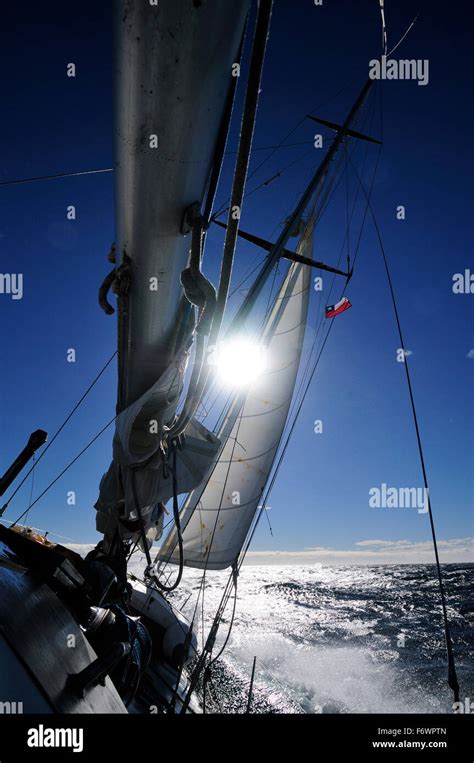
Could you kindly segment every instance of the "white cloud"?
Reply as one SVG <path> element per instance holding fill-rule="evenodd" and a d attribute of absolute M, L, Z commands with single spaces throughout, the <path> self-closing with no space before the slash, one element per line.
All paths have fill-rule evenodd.
<path fill-rule="evenodd" d="M 357 542 L 353 545 L 358 546 L 375 546 L 379 547 L 390 546 L 395 546 L 393 545 L 401 546 L 412 543 L 410 541 L 402 540 L 396 541 L 378 540 L 366 540 Z"/>
<path fill-rule="evenodd" d="M 261 565 L 260 564 L 302 565 L 325 564 L 329 565 L 378 564 L 398 564 L 435 563 L 432 540 L 418 542 L 405 540 L 376 540 L 368 539 L 354 543 L 353 548 L 343 549 L 338 549 L 327 547 L 320 547 L 298 551 L 248 551 L 245 564 Z M 438 540 L 438 546 L 441 562 L 448 563 L 474 563 L 474 550 L 472 537 L 461 539 Z"/>
<path fill-rule="evenodd" d="M 470 349 L 468 352 L 466 357 L 469 359 L 474 359 L 474 349 Z"/>

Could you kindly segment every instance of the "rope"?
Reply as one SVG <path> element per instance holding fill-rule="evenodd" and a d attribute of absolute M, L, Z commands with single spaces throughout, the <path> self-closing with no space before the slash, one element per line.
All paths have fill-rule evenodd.
<path fill-rule="evenodd" d="M 400 46 L 415 24 L 419 16 L 418 12 L 410 24 L 405 32 L 393 48 L 387 53 L 387 34 L 385 17 L 384 8 L 384 0 L 379 0 L 381 16 L 382 34 L 382 44 L 383 56 L 386 58 L 392 54 Z"/>
<path fill-rule="evenodd" d="M 174 441 L 171 446 L 173 455 L 172 474 L 173 496 L 173 514 L 177 536 L 179 552 L 179 568 L 177 577 L 174 583 L 170 587 L 162 583 L 156 575 L 152 575 L 152 579 L 160 590 L 168 593 L 174 590 L 179 586 L 182 576 L 184 568 L 184 550 L 181 526 L 178 497 L 177 470 L 177 448 Z M 153 565 L 148 551 L 147 559 L 150 570 Z"/>
<path fill-rule="evenodd" d="M 183 433 L 196 411 L 199 404 L 199 381 L 202 375 L 205 362 L 205 338 L 209 333 L 216 308 L 216 293 L 214 287 L 201 271 L 202 248 L 204 239 L 203 219 L 199 212 L 199 204 L 195 203 L 189 210 L 190 214 L 194 217 L 192 225 L 192 240 L 189 267 L 181 272 L 181 282 L 186 299 L 194 306 L 199 308 L 199 317 L 194 329 L 195 337 L 195 350 L 191 376 L 186 397 L 183 404 L 181 412 L 169 429 L 166 436 L 169 441 Z"/>
<path fill-rule="evenodd" d="M 147 540 L 140 503 L 138 498 L 136 482 L 136 469 L 133 468 L 130 470 L 131 474 L 131 481 L 132 493 L 139 522 L 139 534 L 142 540 L 143 548 L 147 561 L 147 568 L 151 568 L 152 562 Z"/>
<path fill-rule="evenodd" d="M 116 350 L 108 360 L 70 412 L 64 421 L 43 450 L 38 457 L 10 497 L 0 510 L 0 516 L 2 516 L 7 507 L 34 469 L 45 455 L 48 450 L 82 403 L 117 354 Z"/>

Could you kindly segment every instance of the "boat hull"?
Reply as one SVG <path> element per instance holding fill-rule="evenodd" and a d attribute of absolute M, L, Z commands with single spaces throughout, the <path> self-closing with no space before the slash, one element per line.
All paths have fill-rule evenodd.
<path fill-rule="evenodd" d="M 93 687 L 82 698 L 67 685 L 68 676 L 77 674 L 93 662 L 97 657 L 67 606 L 58 598 L 48 585 L 16 561 L 9 558 L 8 550 L 4 547 L 0 559 L 0 662 L 5 665 L 6 670 L 1 672 L 0 703 L 15 701 L 11 691 L 21 686 L 22 713 L 110 713 L 119 714 L 128 712 L 110 678 L 105 678 L 105 685 Z"/>
<path fill-rule="evenodd" d="M 59 565 L 51 578 L 51 558 L 60 547 L 29 531 L 16 533 L 0 526 L 2 537 L 0 541 L 0 713 L 84 714 L 97 713 L 119 714 L 136 713 L 179 713 L 188 694 L 189 682 L 186 670 L 168 662 L 162 648 L 162 631 L 169 629 L 173 619 L 173 608 L 164 601 L 166 619 L 149 623 L 152 635 L 152 652 L 133 698 L 126 706 L 109 675 L 112 668 L 101 679 L 77 683 L 78 675 L 85 676 L 98 662 L 98 654 L 92 645 L 87 632 L 77 619 L 77 611 L 82 611 L 80 590 L 71 594 L 71 581 L 80 579 L 84 566 L 74 568 L 74 554 L 68 557 L 70 564 Z M 194 694 L 186 705 L 186 713 L 200 713 L 199 701 Z M 58 590 L 53 590 L 50 580 L 56 581 Z M 102 662 L 105 654 L 102 641 Z M 41 573 L 47 570 L 48 579 Z"/>

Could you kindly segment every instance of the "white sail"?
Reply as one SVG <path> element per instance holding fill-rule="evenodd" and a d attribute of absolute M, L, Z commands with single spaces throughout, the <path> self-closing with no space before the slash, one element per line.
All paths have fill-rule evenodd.
<path fill-rule="evenodd" d="M 159 2 L 115 0 L 115 77 L 114 164 L 116 243 L 118 264 L 126 264 L 125 254 L 129 257 L 131 283 L 119 333 L 119 410 L 133 403 L 164 373 L 180 344 L 185 316 L 180 274 L 188 262 L 190 241 L 180 233 L 184 212 L 194 202 L 204 203 L 227 97 L 233 80 L 232 65 L 239 60 L 239 50 L 250 0 L 192 2 L 188 0 L 166 0 Z M 158 279 L 158 291 L 152 290 L 152 279 Z"/>
<path fill-rule="evenodd" d="M 223 444 L 219 459 L 207 482 L 203 483 L 187 497 L 181 513 L 183 530 L 184 564 L 194 568 L 223 569 L 233 564 L 239 555 L 269 476 L 286 422 L 298 371 L 308 310 L 311 269 L 308 265 L 292 263 L 265 322 L 262 338 L 267 347 L 265 372 L 250 387 L 245 394 L 236 394 L 226 418 L 217 435 Z M 176 542 L 176 532 L 173 528 L 162 547 L 158 558 L 163 562 L 179 563 L 179 554 Z M 314 222 L 310 217 L 297 251 L 306 256 L 311 256 Z"/>

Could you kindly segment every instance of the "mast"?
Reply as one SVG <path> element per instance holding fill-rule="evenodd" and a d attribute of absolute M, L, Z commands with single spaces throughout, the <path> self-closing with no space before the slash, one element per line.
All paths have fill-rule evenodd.
<path fill-rule="evenodd" d="M 346 136 L 350 127 L 366 100 L 374 82 L 369 78 L 361 90 L 342 126 L 336 135 L 324 158 L 314 174 L 301 198 L 287 222 L 277 241 L 266 259 L 262 268 L 232 321 L 232 328 L 238 328 L 244 322 L 254 305 L 277 261 L 283 255 L 288 240 L 296 228 L 301 217 L 319 183 L 323 182 L 330 164 Z"/>

